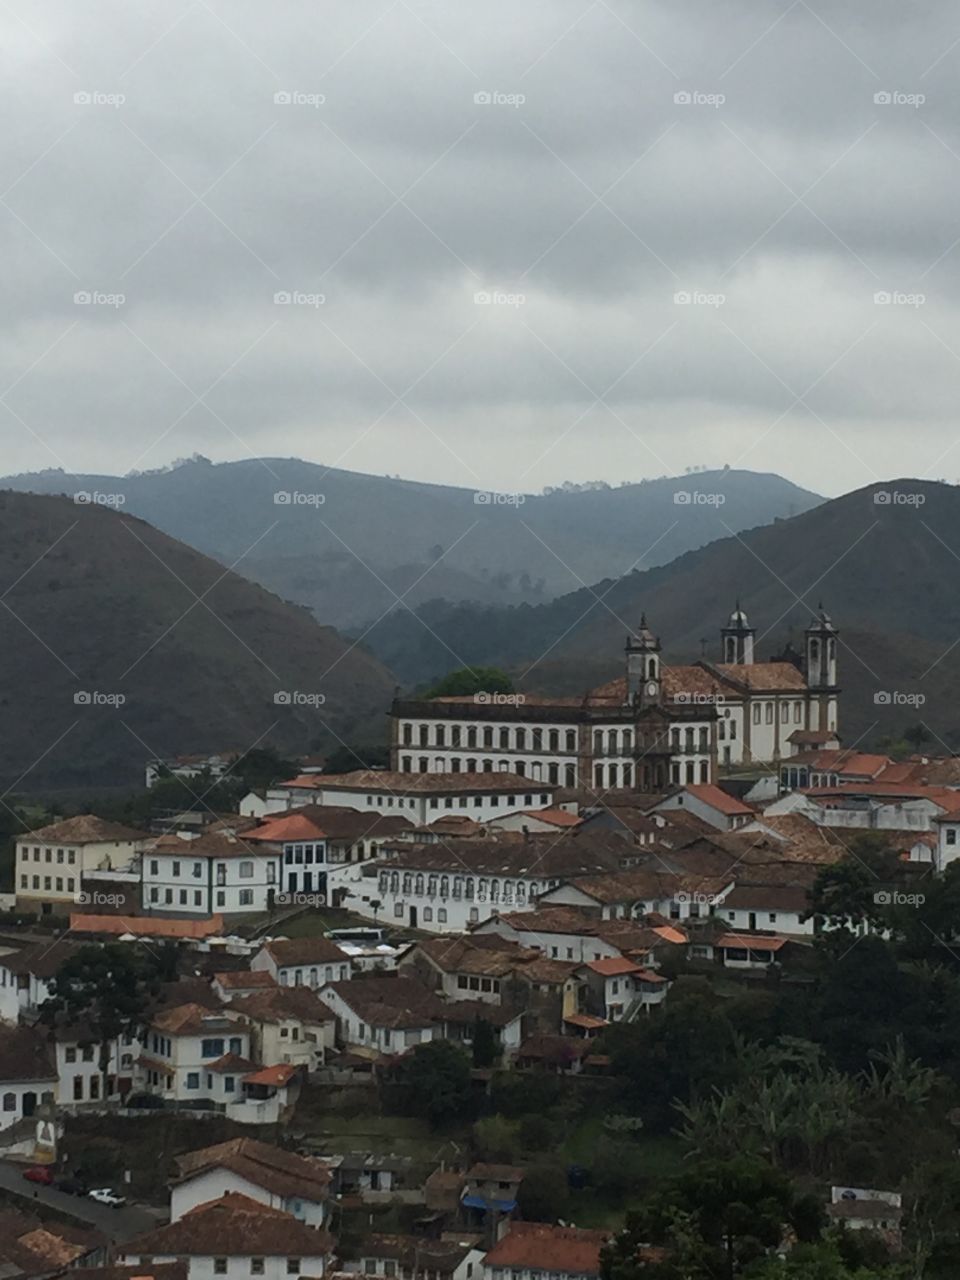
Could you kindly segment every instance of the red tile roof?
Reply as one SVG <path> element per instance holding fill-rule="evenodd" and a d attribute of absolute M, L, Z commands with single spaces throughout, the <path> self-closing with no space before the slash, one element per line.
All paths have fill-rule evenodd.
<path fill-rule="evenodd" d="M 558 1271 L 573 1277 L 600 1275 L 600 1249 L 609 1237 L 609 1232 L 582 1228 L 553 1226 L 535 1222 L 514 1222 L 507 1233 L 486 1255 L 484 1261 L 485 1267 L 500 1267 L 539 1272 Z"/>
<path fill-rule="evenodd" d="M 129 933 L 140 937 L 165 937 L 177 939 L 197 939 L 220 935 L 223 931 L 223 918 L 219 914 L 203 919 L 166 919 L 155 916 L 107 916 L 82 913 L 70 913 L 70 933 L 108 934 L 117 936 Z"/>
<path fill-rule="evenodd" d="M 754 816 L 755 810 L 750 806 L 730 795 L 719 787 L 711 784 L 688 784 L 683 788 L 686 792 L 692 795 L 703 803 L 708 805 L 728 816 L 739 816 L 743 815 Z"/>
<path fill-rule="evenodd" d="M 299 1068 L 292 1064 L 278 1064 L 262 1068 L 244 1077 L 244 1083 L 249 1084 L 282 1087 L 286 1086 L 298 1072 Z"/>
<path fill-rule="evenodd" d="M 789 942 L 795 940 L 775 935 L 745 935 L 732 933 L 721 936 L 713 942 L 714 949 L 740 949 L 758 951 L 778 951 Z"/>
<path fill-rule="evenodd" d="M 587 962 L 585 966 L 603 977 L 612 977 L 641 971 L 641 966 L 623 956 L 607 957 Z"/>

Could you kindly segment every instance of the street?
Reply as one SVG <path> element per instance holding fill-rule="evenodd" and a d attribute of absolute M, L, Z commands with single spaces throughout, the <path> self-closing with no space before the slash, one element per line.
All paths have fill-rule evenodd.
<path fill-rule="evenodd" d="M 21 1207 L 27 1212 L 32 1204 L 41 1203 L 60 1210 L 102 1231 L 114 1242 L 126 1241 L 156 1226 L 166 1215 L 159 1210 L 137 1205 L 116 1209 L 96 1203 L 85 1196 L 71 1196 L 52 1187 L 27 1182 L 22 1175 L 25 1164 L 0 1161 L 0 1186 L 25 1198 Z"/>

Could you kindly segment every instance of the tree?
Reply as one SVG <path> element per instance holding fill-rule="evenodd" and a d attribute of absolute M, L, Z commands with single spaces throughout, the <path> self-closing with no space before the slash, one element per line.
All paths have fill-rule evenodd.
<path fill-rule="evenodd" d="M 435 1128 L 469 1115 L 472 1099 L 470 1062 L 463 1050 L 451 1041 L 435 1040 L 417 1046 L 400 1060 L 397 1070 L 397 1080 L 407 1111 L 415 1115 L 426 1116 Z"/>
<path fill-rule="evenodd" d="M 474 1146 L 477 1157 L 482 1160 L 495 1163 L 510 1163 L 516 1158 L 517 1140 L 515 1126 L 500 1115 L 493 1115 L 482 1118 L 474 1125 L 473 1132 Z"/>
<path fill-rule="evenodd" d="M 103 945 L 91 944 L 83 946 L 63 963 L 49 986 L 49 997 L 40 1007 L 40 1019 L 51 1028 L 61 1023 L 89 1029 L 91 1040 L 99 1045 L 99 1068 L 102 1079 L 102 1098 L 109 1098 L 108 1081 L 111 1042 L 124 1035 L 137 1035 L 146 1020 L 151 1003 L 158 993 L 161 974 L 161 962 L 158 956 L 141 948 L 118 942 Z"/>
<path fill-rule="evenodd" d="M 487 1020 L 478 1017 L 475 1023 L 472 1044 L 473 1065 L 478 1068 L 487 1068 L 492 1066 L 498 1057 L 499 1047 L 496 1035 L 492 1026 Z"/>
<path fill-rule="evenodd" d="M 556 1164 L 541 1164 L 527 1168 L 518 1192 L 518 1201 L 521 1215 L 524 1221 L 555 1222 L 559 1219 L 568 1219 L 571 1215 L 569 1186 L 561 1169 Z"/>
<path fill-rule="evenodd" d="M 479 693 L 514 693 L 514 688 L 510 677 L 498 667 L 477 667 L 475 668 L 463 668 L 449 673 L 440 679 L 438 683 L 423 696 L 430 697 L 446 697 L 470 696 Z"/>

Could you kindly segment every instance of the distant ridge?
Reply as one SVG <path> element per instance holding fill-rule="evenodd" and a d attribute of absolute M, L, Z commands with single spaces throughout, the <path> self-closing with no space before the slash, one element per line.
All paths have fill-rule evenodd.
<path fill-rule="evenodd" d="M 214 465 L 197 459 L 166 470 L 121 478 L 49 471 L 0 479 L 0 485 L 28 492 L 119 494 L 126 510 L 229 566 L 243 554 L 243 573 L 286 599 L 308 606 L 320 621 L 345 628 L 373 620 L 402 598 L 411 608 L 432 599 L 501 605 L 542 602 L 609 575 L 662 564 L 715 539 L 807 510 L 822 500 L 778 476 L 735 470 L 707 472 L 616 487 L 533 495 L 481 491 L 361 474 L 291 459 L 268 458 Z M 289 495 L 290 502 L 275 501 L 276 494 Z"/>

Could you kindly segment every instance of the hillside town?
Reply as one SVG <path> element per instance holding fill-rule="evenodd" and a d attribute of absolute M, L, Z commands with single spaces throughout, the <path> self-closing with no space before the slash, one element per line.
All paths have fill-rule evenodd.
<path fill-rule="evenodd" d="M 691 1081 L 707 1064 L 667 1065 L 658 1056 L 690 1019 L 709 1022 L 716 1054 L 754 1063 L 754 1085 L 771 1088 L 783 1069 L 778 1053 L 827 1054 L 804 1022 L 823 994 L 843 1003 L 858 959 L 923 955 L 954 941 L 941 933 L 960 844 L 960 758 L 873 753 L 839 744 L 836 628 L 822 609 L 808 629 L 806 653 L 755 664 L 752 630 L 738 605 L 722 633 L 724 663 L 668 668 L 645 618 L 625 642 L 625 677 L 580 699 L 548 702 L 486 690 L 393 703 L 390 767 L 327 772 L 324 758 L 306 757 L 257 788 L 235 788 L 232 811 L 208 803 L 238 769 L 238 751 L 144 762 L 148 820 L 138 828 L 105 811 L 64 813 L 13 836 L 13 884 L 0 925 L 0 1252 L 8 1276 L 201 1280 L 211 1276 L 397 1277 L 401 1280 L 562 1280 L 679 1275 L 680 1237 L 654 1215 L 630 1212 L 683 1168 L 683 1151 L 702 1141 L 713 1157 L 754 1151 L 747 1113 L 713 1136 Z M 806 1163 L 795 1151 L 779 1165 L 799 1178 L 757 1243 L 754 1221 L 726 1238 L 747 1256 L 785 1259 L 818 1237 L 895 1270 L 905 1256 L 910 1173 L 890 1156 L 848 1161 L 837 1151 Z M 903 1054 L 908 1027 L 874 1025 L 865 1051 Z M 873 1087 L 894 1090 L 893 1072 L 922 1069 L 897 1057 Z M 646 1162 L 655 1147 L 681 1161 L 660 1174 Z M 761 1009 L 781 1030 L 752 1040 Z M 799 1236 L 799 1191 L 816 1225 Z"/>

